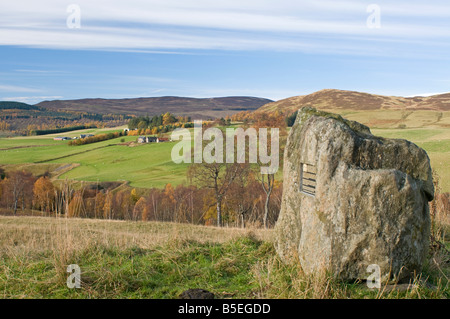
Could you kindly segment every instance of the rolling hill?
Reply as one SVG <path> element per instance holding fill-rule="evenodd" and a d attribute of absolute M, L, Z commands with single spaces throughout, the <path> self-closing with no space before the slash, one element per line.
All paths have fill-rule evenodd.
<path fill-rule="evenodd" d="M 264 105 L 273 101 L 268 99 L 253 97 L 229 97 L 207 98 L 192 98 L 184 97 L 167 96 L 163 97 L 151 97 L 116 99 L 89 99 L 44 101 L 37 104 L 37 106 L 54 110 L 65 110 L 87 112 L 101 114 L 124 114 L 147 115 L 151 116 L 160 114 L 164 112 L 169 112 L 176 115 L 189 116 L 193 118 L 200 119 L 222 117 L 246 110 L 255 110 Z"/>
<path fill-rule="evenodd" d="M 292 97 L 269 103 L 260 108 L 255 112 L 291 111 L 294 111 L 304 106 L 312 106 L 318 109 L 337 110 L 353 110 L 357 111 L 388 110 L 398 110 L 411 111 L 426 110 L 443 112 L 450 111 L 450 93 L 443 94 L 426 97 L 405 97 L 387 96 L 350 91 L 331 89 L 325 89 L 311 94 Z"/>
<path fill-rule="evenodd" d="M 278 111 L 289 114 L 305 106 L 309 106 L 339 114 L 349 120 L 353 120 L 368 126 L 375 135 L 390 138 L 400 138 L 409 140 L 426 150 L 430 158 L 432 167 L 440 177 L 440 184 L 443 192 L 450 192 L 450 172 L 449 168 L 450 148 L 450 93 L 424 97 L 406 97 L 386 96 L 350 91 L 326 89 L 308 95 L 296 96 L 269 103 L 258 109 L 253 113 L 270 113 Z"/>
<path fill-rule="evenodd" d="M 18 110 L 37 110 L 40 108 L 39 107 L 20 102 L 10 101 L 0 101 L 0 110 L 11 110 L 9 109 Z"/>

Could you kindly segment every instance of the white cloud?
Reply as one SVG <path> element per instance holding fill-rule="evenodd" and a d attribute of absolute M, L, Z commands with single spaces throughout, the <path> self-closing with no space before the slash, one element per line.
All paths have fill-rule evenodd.
<path fill-rule="evenodd" d="M 417 94 L 409 96 L 406 97 L 428 97 L 436 95 L 447 94 L 450 92 L 436 92 L 434 93 L 425 93 Z"/>
<path fill-rule="evenodd" d="M 61 74 L 66 73 L 66 72 L 54 70 L 45 70 L 27 69 L 16 69 L 15 72 L 32 74 L 36 74 L 41 75 L 50 74 L 54 75 L 55 74 Z"/>
<path fill-rule="evenodd" d="M 20 97 L 6 97 L 0 98 L 4 101 L 14 101 L 21 102 L 29 104 L 35 104 L 44 100 L 50 100 L 61 99 L 64 97 L 60 96 L 22 96 Z"/>
<path fill-rule="evenodd" d="M 392 46 L 393 41 L 431 45 L 435 47 L 446 46 L 450 37 L 450 31 L 447 18 L 450 14 L 450 8 L 444 1 L 437 1 L 432 4 L 416 4 L 402 0 L 394 4 L 390 1 L 379 0 L 382 16 L 382 27 L 376 30 L 367 28 L 366 23 L 368 2 L 355 1 L 303 0 L 245 0 L 198 0 L 194 1 L 168 0 L 91 1 L 83 0 L 75 1 L 81 9 L 81 29 L 70 29 L 66 27 L 67 4 L 56 0 L 22 1 L 0 2 L 2 17 L 0 21 L 0 45 L 12 45 L 64 49 L 127 50 L 157 51 L 171 53 L 181 49 L 266 50 L 314 52 L 352 52 L 358 54 L 377 54 L 376 45 L 381 47 L 380 42 Z"/>
<path fill-rule="evenodd" d="M 11 85 L 4 85 L 0 84 L 0 91 L 7 92 L 25 92 L 29 93 L 36 92 L 41 92 L 41 90 L 39 89 L 32 88 L 19 86 Z"/>

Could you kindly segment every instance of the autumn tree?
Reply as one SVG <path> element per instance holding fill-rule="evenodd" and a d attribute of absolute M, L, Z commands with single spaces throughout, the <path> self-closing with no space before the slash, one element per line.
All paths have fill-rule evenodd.
<path fill-rule="evenodd" d="M 169 182 L 165 187 L 161 203 L 162 215 L 162 220 L 165 221 L 174 221 L 175 207 L 174 189 L 173 187 Z"/>
<path fill-rule="evenodd" d="M 275 112 L 268 114 L 260 114 L 256 115 L 252 126 L 257 129 L 266 128 L 273 128 L 278 129 L 278 149 L 272 149 L 272 143 L 267 143 L 267 154 L 277 154 L 279 165 L 282 165 L 283 156 L 280 155 L 284 153 L 284 148 L 287 136 L 285 117 L 282 113 Z M 264 228 L 268 228 L 269 209 L 271 196 L 274 189 L 275 181 L 275 173 L 263 173 L 261 169 L 264 166 L 259 160 L 256 168 L 260 173 L 258 174 L 260 183 L 265 195 L 263 222 Z M 269 138 L 273 139 L 274 135 Z"/>
<path fill-rule="evenodd" d="M 249 170 L 248 174 L 241 174 L 236 178 L 234 183 L 230 187 L 227 193 L 224 205 L 224 210 L 228 211 L 228 217 L 229 221 L 233 222 L 238 226 L 245 228 L 245 221 L 248 214 L 260 200 L 260 195 L 255 186 L 259 186 L 255 180 L 253 172 Z"/>
<path fill-rule="evenodd" d="M 10 126 L 10 124 L 9 124 L 5 121 L 0 121 L 0 130 L 9 130 Z"/>
<path fill-rule="evenodd" d="M 95 196 L 93 197 L 88 197 L 84 199 L 85 207 L 85 217 L 88 218 L 95 218 L 95 201 L 96 203 Z"/>
<path fill-rule="evenodd" d="M 103 218 L 106 219 L 111 219 L 113 218 L 114 208 L 114 196 L 112 192 L 107 192 L 104 203 L 103 210 Z"/>
<path fill-rule="evenodd" d="M 138 129 L 146 129 L 148 125 L 148 123 L 144 121 L 140 121 L 137 126 Z"/>
<path fill-rule="evenodd" d="M 193 208 L 195 187 L 191 186 L 178 185 L 174 190 L 173 196 L 175 204 L 174 211 L 174 222 L 187 222 L 192 221 L 194 206 Z"/>
<path fill-rule="evenodd" d="M 134 205 L 132 217 L 135 221 L 142 219 L 143 214 L 144 215 L 146 207 L 146 200 L 144 197 L 140 197 L 137 201 L 135 205 Z"/>
<path fill-rule="evenodd" d="M 269 204 L 271 195 L 274 188 L 275 179 L 275 175 L 273 174 L 260 174 L 260 177 L 261 185 L 265 194 L 263 223 L 265 229 L 266 228 L 268 227 L 267 220 L 268 222 L 269 210 Z"/>
<path fill-rule="evenodd" d="M 204 163 L 196 164 L 192 164 L 188 172 L 188 176 L 194 180 L 201 187 L 213 190 L 216 209 L 217 226 L 222 227 L 222 205 L 225 195 L 236 178 L 247 172 L 248 168 L 248 164 L 234 163 L 208 163 Z"/>
<path fill-rule="evenodd" d="M 3 182 L 3 192 L 6 196 L 6 201 L 11 203 L 11 207 L 13 211 L 14 215 L 16 215 L 19 204 L 20 204 L 23 211 L 28 203 L 30 207 L 32 203 L 31 200 L 33 197 L 33 187 L 35 179 L 32 174 L 24 171 L 13 171 L 15 172 L 10 172 Z"/>
<path fill-rule="evenodd" d="M 73 183 L 67 180 L 66 179 L 62 185 L 61 185 L 59 189 L 56 189 L 55 196 L 55 213 L 58 215 L 65 213 L 66 213 L 66 215 L 69 210 L 69 205 L 74 193 L 75 193 L 74 187 Z"/>
<path fill-rule="evenodd" d="M 163 221 L 162 216 L 160 213 L 161 202 L 163 197 L 163 191 L 159 189 L 154 188 L 149 190 L 149 192 L 146 199 L 146 204 L 145 209 L 143 213 L 142 220 L 158 220 Z"/>
<path fill-rule="evenodd" d="M 48 213 L 53 210 L 55 202 L 55 189 L 52 183 L 48 177 L 42 176 L 34 183 L 33 192 L 33 201 L 36 207 Z"/>
<path fill-rule="evenodd" d="M 75 192 L 73 197 L 69 204 L 67 213 L 67 217 L 73 217 L 77 218 L 81 217 L 85 217 L 85 206 L 83 198 L 83 192 L 80 190 Z"/>
<path fill-rule="evenodd" d="M 175 123 L 177 120 L 173 114 L 172 116 L 172 114 L 168 112 L 163 115 L 163 125 L 167 125 L 173 123 Z"/>
<path fill-rule="evenodd" d="M 132 217 L 134 205 L 135 203 L 132 196 L 129 191 L 124 189 L 116 193 L 115 198 L 114 220 L 115 219 L 121 219 L 130 220 L 134 217 Z"/>
<path fill-rule="evenodd" d="M 102 218 L 103 216 L 103 211 L 105 204 L 106 195 L 102 192 L 97 192 L 96 197 L 95 195 L 94 212 L 94 218 Z"/>
<path fill-rule="evenodd" d="M 138 196 L 137 191 L 135 188 L 133 188 L 130 193 L 131 200 L 132 200 L 134 204 L 140 199 L 140 196 Z"/>

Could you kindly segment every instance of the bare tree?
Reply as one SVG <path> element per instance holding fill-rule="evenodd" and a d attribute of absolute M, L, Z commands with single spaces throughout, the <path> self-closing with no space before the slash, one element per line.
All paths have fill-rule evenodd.
<path fill-rule="evenodd" d="M 260 178 L 259 179 L 260 181 L 265 194 L 266 195 L 264 205 L 264 211 L 263 222 L 264 228 L 268 228 L 268 224 L 269 206 L 270 199 L 274 186 L 274 180 L 275 182 L 274 174 L 260 174 Z"/>
<path fill-rule="evenodd" d="M 33 196 L 33 192 L 34 178 L 31 173 L 23 171 L 15 171 L 8 174 L 8 177 L 4 180 L 5 193 L 12 195 L 12 207 L 14 215 L 16 215 L 19 204 L 19 201 L 21 201 L 22 210 L 24 210 L 26 205 L 26 201 L 30 201 Z"/>
<path fill-rule="evenodd" d="M 202 187 L 214 190 L 216 212 L 217 210 L 217 226 L 222 227 L 222 204 L 224 197 L 232 184 L 238 176 L 240 176 L 246 172 L 249 165 L 236 163 L 202 163 L 200 164 L 192 164 L 188 172 L 189 176 L 194 179 L 197 184 Z"/>
<path fill-rule="evenodd" d="M 227 209 L 233 211 L 236 217 L 235 223 L 242 228 L 245 228 L 245 220 L 246 216 L 254 207 L 257 202 L 254 197 L 259 197 L 259 192 L 255 191 L 255 185 L 251 183 L 254 181 L 254 176 L 249 169 L 247 173 L 240 174 L 235 180 L 235 181 L 231 186 L 227 194 L 226 199 L 226 205 Z"/>

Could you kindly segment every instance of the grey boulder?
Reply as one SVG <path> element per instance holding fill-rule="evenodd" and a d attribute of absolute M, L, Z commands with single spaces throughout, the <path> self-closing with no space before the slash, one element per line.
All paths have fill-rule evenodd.
<path fill-rule="evenodd" d="M 434 191 L 430 161 L 425 151 L 407 140 L 380 138 L 372 135 L 369 128 L 359 123 L 347 120 L 338 115 L 306 107 L 300 110 L 288 138 L 284 156 L 283 198 L 280 214 L 275 229 L 275 247 L 282 260 L 299 262 L 305 273 L 309 274 L 320 271 L 327 271 L 344 280 L 366 280 L 371 273 L 367 267 L 377 264 L 382 282 L 410 279 L 421 270 L 428 251 L 430 231 L 430 218 L 428 202 L 433 199 Z"/>

